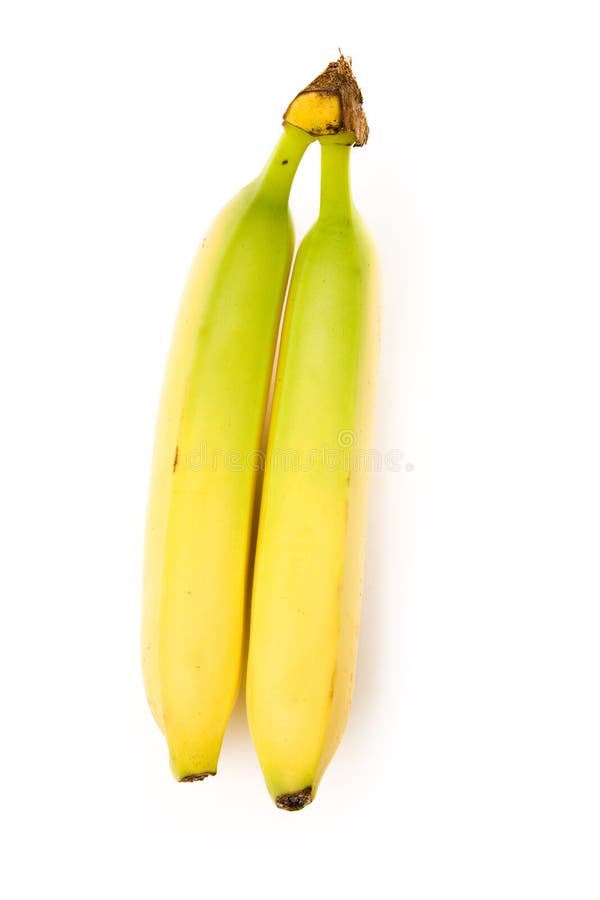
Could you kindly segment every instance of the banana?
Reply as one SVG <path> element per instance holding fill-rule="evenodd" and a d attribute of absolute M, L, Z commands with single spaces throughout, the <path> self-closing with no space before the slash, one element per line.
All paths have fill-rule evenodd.
<path fill-rule="evenodd" d="M 351 199 L 349 179 L 350 144 L 367 135 L 359 90 L 343 56 L 336 71 L 346 87 L 354 85 L 354 119 L 342 108 L 338 133 L 321 139 L 321 197 L 319 218 L 301 243 L 294 266 L 284 318 L 270 426 L 255 559 L 246 690 L 248 718 L 253 741 L 269 791 L 279 808 L 296 810 L 311 802 L 344 731 L 351 703 L 358 638 L 369 468 L 362 452 L 370 446 L 378 341 L 379 278 L 375 249 L 368 232 Z M 285 117 L 311 126 L 314 134 L 325 134 L 317 108 L 311 112 L 307 97 L 303 91 L 300 110 L 292 104 Z M 315 95 L 322 94 L 323 81 L 316 80 Z M 344 129 L 349 118 L 357 127 L 351 132 Z M 315 96 L 315 103 L 322 106 L 322 96 Z"/>
<path fill-rule="evenodd" d="M 200 780 L 216 771 L 222 740 L 238 689 L 243 654 L 249 547 L 260 443 L 283 301 L 293 254 L 294 236 L 288 201 L 294 173 L 313 136 L 292 125 L 284 123 L 284 132 L 262 173 L 226 206 L 202 243 L 188 278 L 171 343 L 157 421 L 146 527 L 142 637 L 143 674 L 149 705 L 167 740 L 173 774 L 180 781 Z"/>

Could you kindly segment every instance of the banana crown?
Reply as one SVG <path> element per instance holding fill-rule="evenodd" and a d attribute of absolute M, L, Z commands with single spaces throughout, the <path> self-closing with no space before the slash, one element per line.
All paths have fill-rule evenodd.
<path fill-rule="evenodd" d="M 298 94 L 288 107 L 283 117 L 284 122 L 294 125 L 317 137 L 332 135 L 346 136 L 348 140 L 343 142 L 362 146 L 367 142 L 369 131 L 367 120 L 363 108 L 363 99 L 361 91 L 352 70 L 352 60 L 340 54 L 340 58 L 330 63 L 323 72 Z"/>

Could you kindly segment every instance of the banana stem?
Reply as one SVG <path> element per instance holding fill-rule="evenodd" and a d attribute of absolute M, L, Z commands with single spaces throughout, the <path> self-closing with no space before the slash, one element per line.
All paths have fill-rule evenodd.
<path fill-rule="evenodd" d="M 352 212 L 352 203 L 350 187 L 350 146 L 334 142 L 323 141 L 321 145 L 321 180 L 320 219 L 350 219 Z"/>
<path fill-rule="evenodd" d="M 268 193 L 278 202 L 287 205 L 291 187 L 296 171 L 305 151 L 315 137 L 296 127 L 286 123 L 281 137 L 258 179 L 261 191 Z"/>

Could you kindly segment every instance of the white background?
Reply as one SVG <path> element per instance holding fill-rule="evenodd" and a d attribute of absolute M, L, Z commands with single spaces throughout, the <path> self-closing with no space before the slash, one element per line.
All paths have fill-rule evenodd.
<path fill-rule="evenodd" d="M 344 3 L 14 2 L 0 13 L 0 256 L 0 381 L 2 392 L 0 684 L 2 691 L 0 789 L 5 897 L 116 898 L 370 896 L 421 898 L 598 898 L 600 891 L 599 572 L 600 512 L 599 362 L 600 230 L 599 30 L 593 2 L 454 2 Z M 142 537 L 154 418 L 170 332 L 187 268 L 204 230 L 228 198 L 257 173 L 278 137 L 280 116 L 290 99 L 336 55 L 338 46 L 353 57 L 371 126 L 370 144 L 353 152 L 354 199 L 376 235 L 384 268 L 383 333 L 376 447 L 401 450 L 409 470 L 373 476 L 362 634 L 355 705 L 347 734 L 313 805 L 297 815 L 277 811 L 266 793 L 239 704 L 224 746 L 217 779 L 181 786 L 170 777 L 164 743 L 145 706 L 138 655 Z M 315 217 L 318 200 L 318 151 L 309 149 L 291 196 L 299 237 Z"/>

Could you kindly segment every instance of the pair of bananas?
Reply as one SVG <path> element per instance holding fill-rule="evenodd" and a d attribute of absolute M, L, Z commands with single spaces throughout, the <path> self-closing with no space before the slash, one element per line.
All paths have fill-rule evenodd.
<path fill-rule="evenodd" d="M 247 710 L 252 737 L 269 790 L 278 807 L 292 811 L 309 804 L 344 731 L 351 700 L 358 637 L 368 478 L 358 451 L 368 446 L 372 415 L 378 324 L 378 281 L 374 246 L 352 202 L 349 181 L 350 147 L 366 141 L 368 130 L 350 60 L 342 56 L 295 98 L 284 116 L 283 134 L 263 171 L 224 208 L 199 249 L 184 292 L 168 360 L 157 425 L 146 532 L 143 625 L 143 670 L 149 705 L 168 742 L 172 772 L 179 781 L 196 781 L 214 773 L 247 653 Z M 276 372 L 272 375 L 295 238 L 287 200 L 296 169 L 307 147 L 317 137 L 322 147 L 320 216 L 298 248 L 288 295 Z M 250 606 L 249 644 L 246 649 L 247 600 Z"/>

